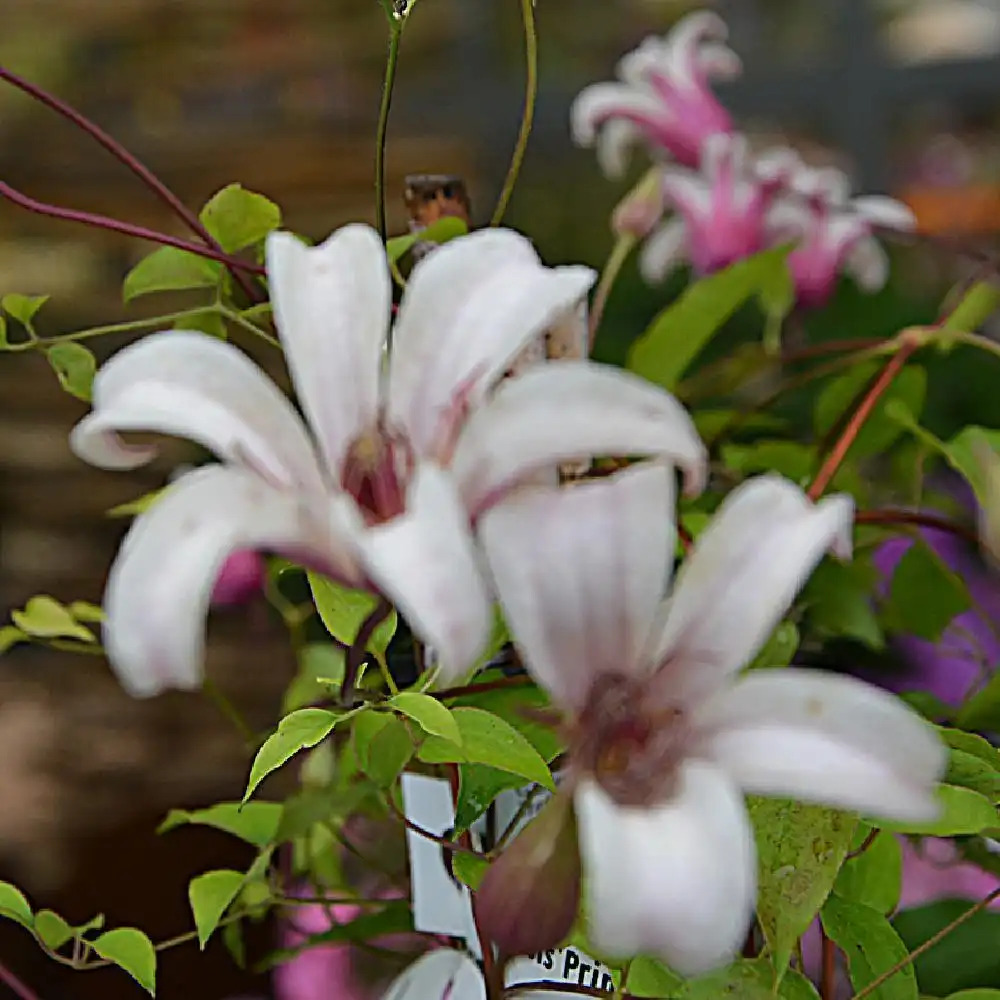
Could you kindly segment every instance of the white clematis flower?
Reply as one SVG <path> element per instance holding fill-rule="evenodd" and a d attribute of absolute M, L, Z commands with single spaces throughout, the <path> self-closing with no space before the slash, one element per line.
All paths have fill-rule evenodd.
<path fill-rule="evenodd" d="M 742 793 L 788 796 L 880 816 L 923 821 L 937 814 L 933 786 L 944 770 L 945 751 L 932 729 L 895 697 L 850 677 L 792 668 L 738 674 L 761 647 L 826 549 L 849 554 L 853 502 L 836 496 L 814 505 L 793 483 L 772 475 L 752 479 L 730 494 L 687 557 L 668 602 L 661 604 L 674 553 L 673 479 L 660 463 L 642 463 L 612 477 L 563 488 L 526 488 L 489 512 L 481 524 L 482 539 L 511 631 L 530 671 L 570 717 L 567 783 L 576 804 L 586 906 L 593 942 L 605 954 L 654 953 L 683 974 L 697 974 L 732 959 L 745 939 L 755 903 L 756 854 Z"/>
<path fill-rule="evenodd" d="M 105 599 L 107 653 L 124 686 L 137 697 L 200 684 L 204 621 L 214 581 L 227 556 L 236 549 L 273 550 L 352 586 L 380 590 L 402 611 L 416 634 L 435 649 L 446 679 L 470 667 L 487 639 L 493 615 L 469 524 L 492 502 L 529 474 L 594 454 L 669 454 L 697 487 L 704 463 L 703 449 L 686 414 L 671 396 L 624 372 L 578 360 L 544 365 L 492 392 L 493 386 L 526 343 L 578 305 L 595 277 L 589 267 L 544 267 L 526 238 L 507 230 L 480 231 L 443 246 L 414 269 L 399 310 L 385 376 L 381 373 L 392 296 L 384 247 L 371 227 L 350 224 L 313 249 L 287 233 L 272 234 L 267 241 L 267 267 L 275 318 L 306 424 L 274 384 L 237 348 L 200 333 L 171 331 L 150 336 L 114 355 L 94 379 L 94 409 L 72 432 L 71 445 L 80 458 L 106 469 L 129 469 L 151 460 L 156 449 L 123 443 L 120 431 L 156 431 L 188 437 L 214 452 L 222 463 L 185 475 L 133 526 L 110 573 Z"/>

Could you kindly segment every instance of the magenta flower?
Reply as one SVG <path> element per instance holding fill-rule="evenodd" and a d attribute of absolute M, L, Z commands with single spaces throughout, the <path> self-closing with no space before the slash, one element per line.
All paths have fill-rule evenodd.
<path fill-rule="evenodd" d="M 617 64 L 618 81 L 589 85 L 577 97 L 571 109 L 571 126 L 574 139 L 581 146 L 596 146 L 598 161 L 607 176 L 620 176 L 627 168 L 629 147 L 643 141 L 658 158 L 666 156 L 692 167 L 698 165 L 705 140 L 712 135 L 731 132 L 732 124 L 728 111 L 717 101 L 709 86 L 711 79 L 731 79 L 742 70 L 738 56 L 724 44 L 728 32 L 725 24 L 716 14 L 703 10 L 682 18 L 665 38 L 647 37 L 636 49 L 626 54 Z"/>
<path fill-rule="evenodd" d="M 324 1000 L 335 997 L 339 1000 L 366 1000 L 368 995 L 354 978 L 351 945 L 338 943 L 320 945 L 307 949 L 276 968 L 274 975 L 274 987 L 277 1000 Z M 294 912 L 294 922 L 282 929 L 282 946 L 288 948 L 300 947 L 311 935 L 327 931 L 336 923 L 348 923 L 358 915 L 359 908 L 352 905 L 332 905 L 327 907 L 317 904 L 297 908 Z"/>

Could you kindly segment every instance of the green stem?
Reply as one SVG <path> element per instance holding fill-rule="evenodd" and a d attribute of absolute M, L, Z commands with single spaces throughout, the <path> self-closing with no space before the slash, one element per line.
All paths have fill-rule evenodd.
<path fill-rule="evenodd" d="M 608 257 L 601 274 L 591 307 L 589 321 L 589 349 L 593 348 L 595 337 L 605 309 L 608 297 L 621 269 L 637 242 L 636 237 L 632 234 L 622 234 L 617 239 Z"/>
<path fill-rule="evenodd" d="M 254 748 L 258 742 L 257 737 L 242 714 L 230 700 L 210 678 L 204 678 L 203 689 L 210 699 L 219 709 L 222 714 L 231 722 L 241 735 L 248 748 Z"/>
<path fill-rule="evenodd" d="M 941 336 L 946 343 L 963 343 L 969 346 L 975 347 L 1000 357 L 1000 344 L 988 337 L 975 333 L 952 329 L 948 329 L 946 333 Z"/>
<path fill-rule="evenodd" d="M 405 16 L 393 13 L 388 16 L 389 31 L 387 57 L 377 125 L 375 163 L 376 227 L 383 241 L 387 238 L 385 211 L 385 150 L 389 116 Z"/>
<path fill-rule="evenodd" d="M 495 209 L 490 222 L 490 226 L 499 226 L 506 211 L 519 175 L 532 129 L 538 88 L 538 79 L 537 66 L 538 62 L 537 37 L 534 15 L 534 0 L 521 0 L 521 5 L 525 42 L 526 70 L 526 85 L 524 107 L 519 131 L 509 168 Z"/>
<path fill-rule="evenodd" d="M 218 302 L 214 307 L 223 318 L 262 339 L 274 348 L 282 349 L 279 341 L 269 333 L 248 320 L 237 311 Z"/>
<path fill-rule="evenodd" d="M 33 338 L 22 343 L 6 345 L 3 350 L 9 352 L 43 349 L 62 342 L 79 341 L 101 336 L 132 331 L 154 326 L 171 324 L 179 320 L 204 313 L 206 307 L 199 307 L 168 314 L 86 329 L 48 338 Z"/>

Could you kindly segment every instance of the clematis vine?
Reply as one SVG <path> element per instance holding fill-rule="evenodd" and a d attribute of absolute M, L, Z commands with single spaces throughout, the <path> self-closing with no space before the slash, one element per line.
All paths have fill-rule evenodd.
<path fill-rule="evenodd" d="M 854 678 L 792 668 L 756 671 L 740 676 L 787 610 L 800 586 L 827 548 L 846 558 L 851 546 L 852 500 L 842 495 L 814 504 L 793 483 L 769 474 L 747 481 L 728 496 L 685 560 L 669 599 L 661 605 L 674 551 L 673 475 L 662 463 L 645 462 L 605 479 L 560 488 L 528 487 L 485 515 L 481 527 L 485 549 L 512 633 L 529 670 L 567 716 L 568 765 L 559 794 L 572 794 L 590 938 L 604 955 L 656 954 L 683 975 L 697 974 L 731 960 L 746 937 L 755 903 L 755 848 L 742 793 L 787 796 L 895 819 L 928 820 L 939 810 L 932 791 L 945 766 L 945 750 L 931 727 L 895 697 Z M 501 855 L 479 889 L 489 896 L 490 881 L 508 878 Z M 520 838 L 530 836 L 531 824 L 510 845 L 516 857 Z"/>
<path fill-rule="evenodd" d="M 383 246 L 372 228 L 350 224 L 313 249 L 288 233 L 273 233 L 267 241 L 267 266 L 274 316 L 306 424 L 278 388 L 236 347 L 203 334 L 176 330 L 149 336 L 117 353 L 98 373 L 93 386 L 94 410 L 75 427 L 70 442 L 78 457 L 106 469 L 130 469 L 150 461 L 156 447 L 125 443 L 120 431 L 156 431 L 191 438 L 222 460 L 185 475 L 131 527 L 110 573 L 105 596 L 107 653 L 124 686 L 137 697 L 200 684 L 205 615 L 214 583 L 228 554 L 239 549 L 272 550 L 348 585 L 381 591 L 402 611 L 416 635 L 435 649 L 442 674 L 451 679 L 469 667 L 487 641 L 493 614 L 471 528 L 476 518 L 525 477 L 595 454 L 667 454 L 688 470 L 690 487 L 699 487 L 705 457 L 685 411 L 671 396 L 630 375 L 581 360 L 543 364 L 492 389 L 522 347 L 578 305 L 595 277 L 585 266 L 544 267 L 528 240 L 509 230 L 481 231 L 451 242 L 415 266 L 399 308 L 384 378 L 382 372 L 391 300 L 390 276 Z"/>
<path fill-rule="evenodd" d="M 642 140 L 656 158 L 668 157 L 691 167 L 698 166 L 706 137 L 732 131 L 731 117 L 710 90 L 710 80 L 734 78 L 742 70 L 738 56 L 724 44 L 728 33 L 725 23 L 714 13 L 703 11 L 686 16 L 663 38 L 649 37 L 620 60 L 617 69 L 618 81 L 590 85 L 576 97 L 570 114 L 573 137 L 579 146 L 596 146 L 599 163 L 608 176 L 620 176 L 626 171 L 629 148 Z"/>

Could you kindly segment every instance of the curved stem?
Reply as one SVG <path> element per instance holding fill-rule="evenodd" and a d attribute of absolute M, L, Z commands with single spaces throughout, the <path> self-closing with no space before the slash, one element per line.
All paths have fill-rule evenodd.
<path fill-rule="evenodd" d="M 490 226 L 498 226 L 502 220 L 507 208 L 519 175 L 532 129 L 538 88 L 538 62 L 537 37 L 534 14 L 534 0 L 521 0 L 521 7 L 525 41 L 526 73 L 526 83 L 524 107 L 520 126 L 511 161 L 497 204 L 490 221 Z"/>
<path fill-rule="evenodd" d="M 947 343 L 962 343 L 982 350 L 1000 357 L 1000 344 L 988 337 L 971 332 L 953 330 L 949 330 L 942 336 Z"/>
<path fill-rule="evenodd" d="M 892 526 L 894 525 L 926 527 L 948 532 L 962 538 L 974 545 L 978 546 L 979 538 L 974 530 L 959 523 L 936 515 L 904 510 L 884 509 L 886 510 L 858 511 L 855 515 L 855 523 Z"/>
<path fill-rule="evenodd" d="M 382 623 L 392 610 L 391 605 L 383 596 L 379 595 L 376 605 L 362 623 L 355 639 L 346 653 L 345 673 L 341 691 L 341 702 L 349 707 L 354 702 L 356 683 L 367 652 L 367 646 L 376 628 Z"/>
<path fill-rule="evenodd" d="M 20 1000 L 40 1000 L 39 996 L 29 987 L 4 965 L 0 962 L 0 981 L 10 989 L 13 994 L 17 996 Z"/>
<path fill-rule="evenodd" d="M 200 220 L 154 173 L 103 129 L 66 103 L 0 65 L 0 78 L 21 90 L 64 117 L 90 136 L 141 180 L 162 201 L 210 248 L 221 254 L 223 249 L 205 227 Z M 226 263 L 232 276 L 252 302 L 260 301 L 261 296 L 244 275 L 237 270 L 233 264 Z"/>
<path fill-rule="evenodd" d="M 592 350 L 597 331 L 602 318 L 610 292 L 621 269 L 637 241 L 633 234 L 623 234 L 618 237 L 608 257 L 601 274 L 591 307 L 588 326 L 589 341 L 589 349 Z"/>
<path fill-rule="evenodd" d="M 376 136 L 375 168 L 376 226 L 384 244 L 387 237 L 385 210 L 385 152 L 388 123 L 397 68 L 399 51 L 406 16 L 391 15 L 388 19 L 389 26 L 388 49 L 380 103 Z"/>

